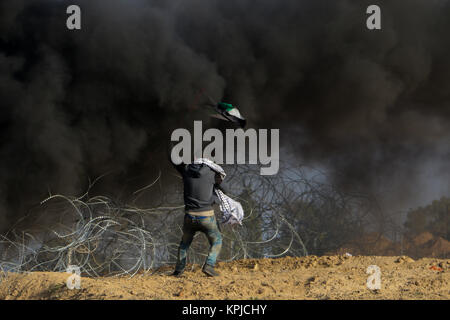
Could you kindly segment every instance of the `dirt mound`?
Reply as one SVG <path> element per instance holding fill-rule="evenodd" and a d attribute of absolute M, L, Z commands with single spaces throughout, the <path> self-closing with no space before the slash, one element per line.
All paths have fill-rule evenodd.
<path fill-rule="evenodd" d="M 422 246 L 429 242 L 429 241 L 433 240 L 434 236 L 429 232 L 423 232 L 412 239 L 411 243 L 416 246 Z"/>
<path fill-rule="evenodd" d="M 46 273 L 36 272 L 25 274 L 8 274 L 0 284 L 0 299 L 450 299 L 450 260 L 443 260 L 427 258 L 416 261 L 408 257 L 352 256 L 310 256 L 298 258 L 288 257 L 277 259 L 251 259 L 235 261 L 228 263 L 219 263 L 217 269 L 222 275 L 217 278 L 207 278 L 201 271 L 200 265 L 191 265 L 182 278 L 169 277 L 172 267 L 165 267 L 146 274 L 140 274 L 133 277 L 104 277 L 94 278 L 82 277 L 80 289 L 69 290 L 66 285 L 67 273 Z M 381 290 L 373 291 L 366 287 L 367 276 L 366 271 L 369 265 L 378 265 L 381 270 Z"/>
<path fill-rule="evenodd" d="M 450 256 L 450 242 L 445 239 L 441 237 L 435 236 L 428 232 L 424 232 L 415 237 L 411 240 L 406 240 L 404 243 L 405 252 L 409 255 L 417 257 L 427 257 L 446 258 Z"/>
<path fill-rule="evenodd" d="M 404 237 L 402 242 L 393 242 L 382 235 L 378 233 L 370 233 L 347 244 L 335 251 L 326 253 L 329 255 L 350 253 L 354 255 L 360 255 L 365 254 L 383 256 L 393 256 L 405 254 L 416 259 L 424 257 L 447 259 L 450 255 L 450 242 L 443 238 L 434 235 L 428 232 L 424 232 L 412 238 Z"/>
<path fill-rule="evenodd" d="M 361 255 L 363 254 L 385 256 L 392 256 L 400 254 L 400 249 L 398 244 L 394 243 L 388 239 L 384 236 L 378 233 L 370 233 L 349 243 L 336 251 L 337 252 L 329 252 L 328 255 L 350 253 L 354 255 Z"/>
<path fill-rule="evenodd" d="M 437 257 L 450 254 L 450 242 L 440 237 L 439 237 L 430 245 L 429 249 L 431 254 L 429 255 L 432 257 Z"/>

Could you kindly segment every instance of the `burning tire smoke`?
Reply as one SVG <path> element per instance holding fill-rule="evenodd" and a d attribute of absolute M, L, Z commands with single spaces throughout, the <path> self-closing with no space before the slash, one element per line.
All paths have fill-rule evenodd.
<path fill-rule="evenodd" d="M 105 1 L 3 0 L 0 5 L 0 95 L 1 99 L 0 186 L 0 231 L 4 231 L 50 192 L 75 195 L 85 189 L 87 180 L 113 170 L 117 173 L 107 184 L 108 193 L 120 193 L 125 183 L 135 188 L 138 183 L 130 178 L 140 174 L 139 184 L 157 173 L 152 168 L 165 160 L 165 154 L 159 146 L 168 139 L 169 127 L 192 125 L 192 119 L 206 116 L 195 105 L 197 92 L 204 89 L 212 96 L 239 105 L 248 118 L 249 127 L 281 128 L 280 145 L 294 152 L 294 162 L 304 161 L 331 169 L 333 181 L 342 187 L 360 188 L 386 196 L 386 201 L 400 205 L 407 205 L 428 187 L 426 191 L 433 196 L 449 190 L 450 87 L 449 0 L 424 1 L 417 0 L 377 1 L 382 10 L 382 31 L 368 31 L 365 27 L 367 1 L 347 0 L 342 1 L 244 0 Z M 67 6 L 75 3 L 82 8 L 83 23 L 81 31 L 70 31 L 65 28 Z"/>

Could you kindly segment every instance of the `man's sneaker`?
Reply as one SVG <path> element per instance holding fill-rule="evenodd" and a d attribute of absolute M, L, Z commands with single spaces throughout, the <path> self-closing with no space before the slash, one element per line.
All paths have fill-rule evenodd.
<path fill-rule="evenodd" d="M 172 276 L 176 277 L 180 277 L 184 272 L 184 270 L 178 271 L 179 270 L 175 270 L 172 274 Z"/>
<path fill-rule="evenodd" d="M 214 269 L 214 267 L 207 264 L 205 264 L 202 271 L 208 276 L 213 277 L 219 276 L 219 272 L 218 274 Z"/>

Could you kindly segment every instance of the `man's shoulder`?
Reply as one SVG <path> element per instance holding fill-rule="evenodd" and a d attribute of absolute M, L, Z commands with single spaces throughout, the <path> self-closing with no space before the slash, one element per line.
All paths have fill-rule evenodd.
<path fill-rule="evenodd" d="M 200 175 L 205 178 L 209 180 L 214 181 L 215 173 L 211 168 L 206 165 L 202 165 L 202 166 L 199 171 Z"/>

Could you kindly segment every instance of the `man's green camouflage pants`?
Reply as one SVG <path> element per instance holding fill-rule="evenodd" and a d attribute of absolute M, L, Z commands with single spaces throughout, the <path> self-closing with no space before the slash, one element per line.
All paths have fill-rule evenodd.
<path fill-rule="evenodd" d="M 206 262 L 206 264 L 214 267 L 222 246 L 222 236 L 217 222 L 215 216 L 202 217 L 192 216 L 185 213 L 183 229 L 183 234 L 178 251 L 178 258 L 175 270 L 180 271 L 185 269 L 187 252 L 192 242 L 194 236 L 197 231 L 203 232 L 207 236 L 210 246 L 210 250 Z"/>

